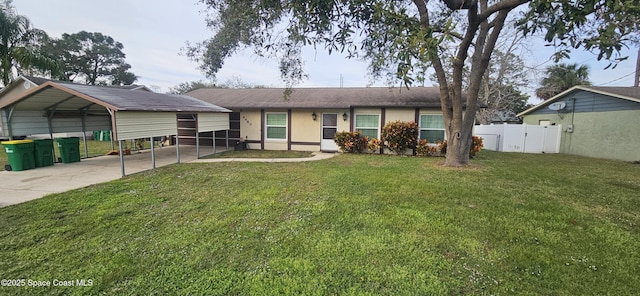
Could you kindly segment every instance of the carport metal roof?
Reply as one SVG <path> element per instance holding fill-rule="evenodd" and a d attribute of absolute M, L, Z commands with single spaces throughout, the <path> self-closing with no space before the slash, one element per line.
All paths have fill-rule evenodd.
<path fill-rule="evenodd" d="M 144 112 L 153 113 L 157 112 L 178 113 L 226 113 L 232 111 L 188 96 L 163 94 L 145 91 L 132 90 L 113 87 L 84 85 L 49 81 L 11 100 L 0 104 L 0 108 L 7 111 L 7 126 L 10 136 L 12 128 L 11 118 L 14 112 L 23 111 L 32 111 L 43 112 L 43 116 L 48 118 L 48 133 L 53 134 L 51 119 L 56 117 L 71 118 L 80 118 L 82 122 L 82 132 L 85 133 L 85 118 L 89 116 L 110 116 L 115 140 L 122 140 L 117 137 L 119 128 L 131 128 L 117 124 L 115 112 Z M 157 131 L 149 130 L 142 132 L 145 138 L 152 138 L 157 135 Z M 124 160 L 121 152 L 122 171 L 124 176 Z M 177 150 L 179 162 L 179 146 Z M 141 131 L 136 131 L 138 135 Z"/>
<path fill-rule="evenodd" d="M 51 110 L 70 111 L 99 111 L 105 108 L 113 111 L 178 112 L 231 112 L 226 109 L 188 96 L 172 95 L 110 87 L 93 86 L 67 83 L 57 83 L 49 81 L 12 100 L 0 105 L 0 108 L 12 107 L 18 110 L 47 111 Z"/>

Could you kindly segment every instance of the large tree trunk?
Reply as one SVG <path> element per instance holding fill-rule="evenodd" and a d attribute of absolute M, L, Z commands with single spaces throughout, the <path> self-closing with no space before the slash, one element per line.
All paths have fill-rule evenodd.
<path fill-rule="evenodd" d="M 471 130 L 467 129 L 462 129 L 458 132 L 448 136 L 448 142 L 446 154 L 445 166 L 449 166 L 458 167 L 468 165 L 470 162 L 470 148 L 472 141 L 472 135 Z"/>

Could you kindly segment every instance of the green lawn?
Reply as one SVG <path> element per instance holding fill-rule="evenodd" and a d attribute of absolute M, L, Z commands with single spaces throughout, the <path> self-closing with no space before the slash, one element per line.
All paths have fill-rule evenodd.
<path fill-rule="evenodd" d="M 537 155 L 482 152 L 470 169 L 441 168 L 442 158 L 423 158 L 370 155 L 340 155 L 324 161 L 300 163 L 220 163 L 172 165 L 110 182 L 0 209 L 0 278 L 45 281 L 91 279 L 91 287 L 0 287 L 0 294 L 26 295 L 43 294 L 107 294 L 306 295 L 479 295 L 631 295 L 640 291 L 640 165 L 564 155 Z"/>

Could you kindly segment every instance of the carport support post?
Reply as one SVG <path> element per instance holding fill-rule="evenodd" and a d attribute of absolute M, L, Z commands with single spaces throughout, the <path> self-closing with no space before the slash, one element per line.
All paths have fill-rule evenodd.
<path fill-rule="evenodd" d="M 229 149 L 229 131 L 227 128 L 226 133 L 226 151 L 230 150 Z"/>
<path fill-rule="evenodd" d="M 199 137 L 199 133 L 196 129 L 196 156 L 198 160 L 200 157 L 200 152 Z"/>
<path fill-rule="evenodd" d="M 122 177 L 125 177 L 125 169 L 123 147 L 123 142 L 122 140 L 118 140 L 119 146 L 119 154 L 120 158 L 121 168 Z"/>
<path fill-rule="evenodd" d="M 155 169 L 156 167 L 155 155 L 154 144 L 154 137 L 150 137 L 151 152 L 152 164 L 152 168 Z"/>
<path fill-rule="evenodd" d="M 180 157 L 179 140 L 179 135 L 176 135 L 176 151 L 177 159 L 177 163 L 180 163 Z"/>

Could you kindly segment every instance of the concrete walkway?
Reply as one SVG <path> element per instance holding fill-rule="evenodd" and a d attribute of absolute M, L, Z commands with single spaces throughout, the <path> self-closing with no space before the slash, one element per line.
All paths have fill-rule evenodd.
<path fill-rule="evenodd" d="M 0 207 L 11 205 L 43 197 L 48 194 L 64 192 L 74 189 L 80 188 L 121 178 L 121 170 L 119 156 L 102 156 L 82 160 L 76 163 L 64 164 L 57 163 L 52 166 L 17 172 L 0 171 Z M 180 146 L 180 163 L 192 162 L 196 163 L 211 162 L 299 162 L 320 160 L 329 158 L 335 155 L 331 153 L 314 153 L 313 157 L 303 158 L 258 159 L 246 158 L 221 158 L 197 159 L 195 146 Z M 147 170 L 152 168 L 151 154 L 149 150 L 125 156 L 125 171 L 127 175 Z M 176 148 L 171 147 L 155 148 L 156 167 L 177 163 Z M 207 149 L 201 149 L 201 155 L 211 154 L 214 150 L 210 147 Z M 218 149 L 217 153 L 225 150 Z"/>

